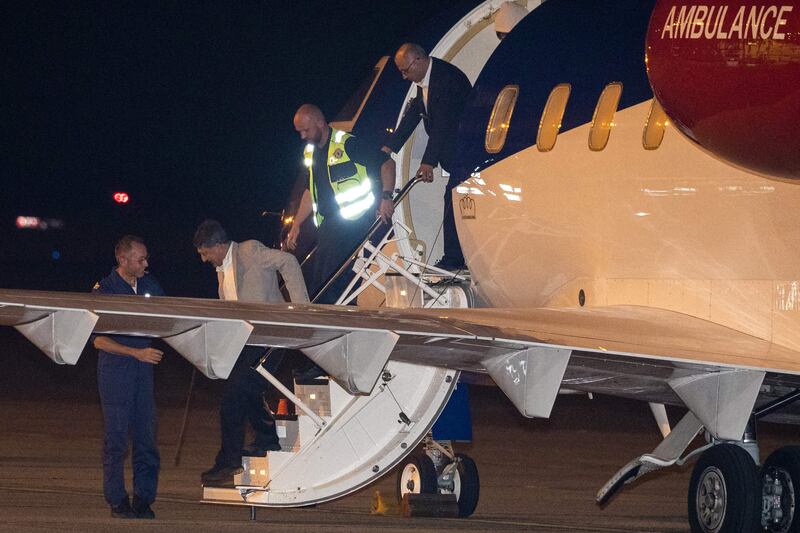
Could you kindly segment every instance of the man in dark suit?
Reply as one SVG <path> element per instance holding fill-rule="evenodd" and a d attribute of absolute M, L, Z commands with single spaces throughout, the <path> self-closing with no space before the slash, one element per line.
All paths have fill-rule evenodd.
<path fill-rule="evenodd" d="M 421 46 L 407 42 L 399 48 L 394 57 L 395 64 L 403 77 L 417 85 L 417 94 L 409 103 L 399 125 L 383 148 L 384 152 L 397 152 L 404 144 L 422 118 L 429 138 L 421 163 L 416 175 L 427 182 L 433 181 L 433 169 L 438 165 L 450 174 L 444 197 L 443 233 L 444 237 L 444 257 L 435 265 L 448 270 L 458 270 L 466 268 L 457 234 L 452 204 L 451 190 L 467 177 L 453 173 L 457 132 L 460 119 L 472 86 L 465 74 L 458 68 L 440 59 L 430 57 Z"/>

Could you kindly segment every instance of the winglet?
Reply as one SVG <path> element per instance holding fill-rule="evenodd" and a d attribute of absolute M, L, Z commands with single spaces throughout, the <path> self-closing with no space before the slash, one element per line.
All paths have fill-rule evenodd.
<path fill-rule="evenodd" d="M 499 356 L 483 362 L 488 373 L 524 416 L 529 417 L 549 418 L 553 406 L 571 354 L 570 350 L 557 348 L 531 347 L 523 350 Z"/>
<path fill-rule="evenodd" d="M 49 310 L 47 315 L 31 322 L 15 325 L 16 329 L 55 362 L 59 364 L 76 364 L 88 340 L 99 317 L 87 310 L 76 309 Z"/>
<path fill-rule="evenodd" d="M 302 348 L 303 353 L 323 369 L 351 394 L 369 394 L 377 381 L 399 337 L 396 333 L 386 330 L 365 330 L 349 332 L 340 337 L 316 346 Z"/>

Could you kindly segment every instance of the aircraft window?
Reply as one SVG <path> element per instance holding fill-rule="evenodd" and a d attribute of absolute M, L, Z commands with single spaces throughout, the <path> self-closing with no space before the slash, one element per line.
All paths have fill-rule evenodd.
<path fill-rule="evenodd" d="M 669 119 L 658 101 L 654 96 L 646 124 L 643 133 L 643 147 L 647 150 L 654 150 L 659 147 L 663 139 L 666 127 Z"/>
<path fill-rule="evenodd" d="M 591 129 L 589 135 L 589 146 L 591 150 L 596 151 L 603 150 L 607 145 L 611 130 L 614 125 L 613 119 L 618 105 L 622 90 L 622 83 L 618 82 L 614 82 L 607 85 L 604 89 L 599 99 L 595 110 Z"/>
<path fill-rule="evenodd" d="M 485 141 L 485 148 L 488 153 L 497 153 L 501 151 L 504 146 L 512 115 L 519 91 L 519 85 L 508 85 L 501 90 L 497 98 L 487 127 Z"/>
<path fill-rule="evenodd" d="M 571 90 L 571 85 L 567 83 L 563 83 L 557 85 L 551 92 L 548 99 L 540 120 L 537 138 L 537 147 L 539 151 L 544 152 L 552 150 L 556 142 L 567 103 Z"/>

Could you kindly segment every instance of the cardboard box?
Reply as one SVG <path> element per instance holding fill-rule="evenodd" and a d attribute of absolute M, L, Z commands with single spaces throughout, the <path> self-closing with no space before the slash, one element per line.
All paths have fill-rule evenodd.
<path fill-rule="evenodd" d="M 327 380 L 317 380 L 321 384 L 299 384 L 295 381 L 294 388 L 294 392 L 313 412 L 322 417 L 327 416 L 331 416 L 331 405 L 330 388 Z M 298 415 L 302 413 L 298 408 Z"/>
<path fill-rule="evenodd" d="M 297 420 L 276 420 L 276 429 L 281 447 L 281 451 L 286 452 L 296 452 L 300 449 L 299 428 L 299 424 Z"/>

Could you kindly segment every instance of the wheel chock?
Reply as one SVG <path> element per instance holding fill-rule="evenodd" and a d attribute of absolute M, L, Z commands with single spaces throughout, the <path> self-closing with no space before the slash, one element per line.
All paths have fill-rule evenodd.
<path fill-rule="evenodd" d="M 375 490 L 370 507 L 370 514 L 375 515 L 380 515 L 399 516 L 400 513 L 400 509 L 395 498 L 384 498 L 381 494 L 379 490 Z"/>
<path fill-rule="evenodd" d="M 457 499 L 455 494 L 424 494 L 408 493 L 403 496 L 401 505 L 401 509 L 403 517 L 426 517 L 455 518 L 459 518 L 459 509 Z"/>

